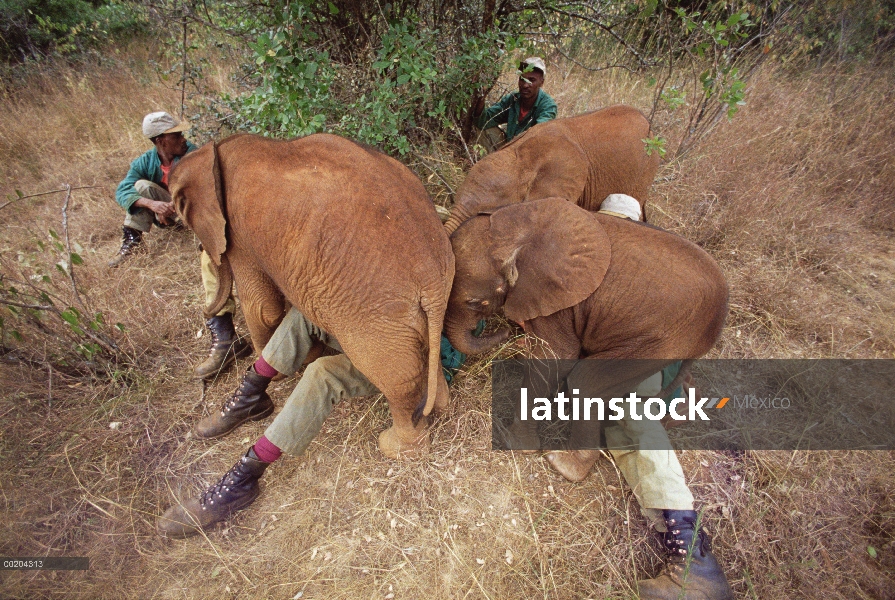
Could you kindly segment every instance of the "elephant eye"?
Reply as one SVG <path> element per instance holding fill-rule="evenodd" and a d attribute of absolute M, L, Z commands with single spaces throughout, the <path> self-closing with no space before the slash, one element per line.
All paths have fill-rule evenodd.
<path fill-rule="evenodd" d="M 474 298 L 466 301 L 467 306 L 475 310 L 479 310 L 483 308 L 489 304 L 488 301 L 476 298 Z"/>

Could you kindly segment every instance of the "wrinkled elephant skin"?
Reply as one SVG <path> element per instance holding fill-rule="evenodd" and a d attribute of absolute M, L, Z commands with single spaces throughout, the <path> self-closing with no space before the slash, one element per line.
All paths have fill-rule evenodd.
<path fill-rule="evenodd" d="M 251 135 L 236 135 L 216 144 L 208 144 L 184 158 L 172 172 L 170 187 L 178 213 L 197 235 L 218 270 L 222 288 L 208 312 L 216 312 L 234 280 L 255 348 L 259 353 L 291 304 L 318 326 L 335 336 L 351 361 L 388 399 L 394 425 L 382 438 L 381 450 L 388 456 L 422 449 L 429 440 L 420 416 L 447 402 L 447 387 L 441 372 L 439 353 L 443 316 L 454 272 L 454 261 L 446 233 L 422 184 L 404 165 L 381 153 L 334 135 L 319 134 L 289 141 L 277 141 Z"/>
<path fill-rule="evenodd" d="M 550 197 L 561 197 L 590 211 L 596 211 L 609 194 L 626 194 L 639 201 L 645 221 L 645 202 L 661 161 L 657 151 L 647 155 L 644 139 L 650 137 L 650 124 L 641 112 L 631 106 L 617 105 L 577 116 L 557 119 L 537 125 L 500 150 L 485 157 L 472 168 L 458 191 L 446 228 L 450 234 L 463 222 L 481 212 L 488 212 L 507 205 Z"/>
<path fill-rule="evenodd" d="M 719 337 L 728 311 L 728 287 L 724 276 L 714 259 L 698 246 L 678 236 L 646 224 L 584 210 L 558 197 L 509 206 L 468 220 L 450 236 L 456 259 L 456 274 L 445 319 L 447 337 L 458 350 L 471 354 L 483 352 L 508 338 L 508 329 L 478 338 L 471 334 L 479 320 L 503 310 L 504 315 L 547 344 L 533 347 L 534 358 L 653 359 L 637 363 L 625 372 L 615 367 L 600 383 L 608 398 L 627 394 L 646 378 L 676 360 L 699 358 L 711 349 Z M 586 450 L 550 455 L 551 464 L 570 479 L 582 479 L 597 455 Z M 558 383 L 568 373 L 552 373 L 549 381 Z"/>

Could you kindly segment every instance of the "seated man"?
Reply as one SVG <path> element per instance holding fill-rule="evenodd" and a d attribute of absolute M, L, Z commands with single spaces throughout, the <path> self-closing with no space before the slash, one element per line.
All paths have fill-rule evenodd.
<path fill-rule="evenodd" d="M 320 431 L 325 420 L 338 402 L 348 398 L 376 394 L 380 391 L 361 373 L 342 352 L 338 341 L 305 318 L 303 314 L 293 308 L 286 315 L 263 350 L 261 356 L 247 372 L 238 388 L 225 402 L 220 412 L 211 414 L 197 424 L 193 434 L 200 438 L 215 438 L 226 434 L 245 422 L 262 419 L 274 412 L 274 405 L 266 391 L 271 379 L 279 373 L 292 375 L 325 346 L 340 353 L 318 358 L 310 363 L 284 406 L 264 433 L 236 464 L 215 484 L 198 497 L 188 499 L 169 508 L 160 519 L 158 525 L 160 533 L 172 537 L 187 537 L 226 519 L 234 512 L 251 504 L 260 492 L 258 481 L 269 465 L 285 453 L 295 456 L 301 455 Z M 442 338 L 442 363 L 448 382 L 466 357 L 455 350 Z"/>
<path fill-rule="evenodd" d="M 145 115 L 142 127 L 143 133 L 155 146 L 133 161 L 127 174 L 116 189 L 116 201 L 125 211 L 122 245 L 117 255 L 109 263 L 109 267 L 116 268 L 142 246 L 142 233 L 148 233 L 153 225 L 164 227 L 175 224 L 176 213 L 167 186 L 170 171 L 184 155 L 196 149 L 182 134 L 191 127 L 188 122 L 179 122 L 167 112 L 156 112 Z M 209 357 L 195 369 L 194 376 L 201 379 L 212 378 L 236 359 L 251 353 L 251 346 L 236 336 L 232 317 L 235 306 L 232 295 L 225 306 L 215 317 L 205 321 L 212 337 Z M 218 284 L 217 275 L 211 267 L 209 258 L 203 250 L 200 262 L 206 305 L 214 299 Z"/>
<path fill-rule="evenodd" d="M 530 57 L 521 62 L 519 68 L 518 92 L 505 95 L 500 101 L 488 108 L 484 109 L 485 97 L 478 98 L 472 109 L 473 116 L 476 120 L 476 126 L 483 131 L 478 142 L 483 144 L 489 152 L 497 149 L 534 125 L 554 119 L 557 115 L 557 104 L 545 91 L 541 90 L 546 72 L 544 61 L 537 57 Z M 507 124 L 505 132 L 497 126 Z"/>

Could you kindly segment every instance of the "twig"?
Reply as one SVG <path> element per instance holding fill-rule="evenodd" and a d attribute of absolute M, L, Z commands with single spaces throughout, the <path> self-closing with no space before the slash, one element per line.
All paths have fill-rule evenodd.
<path fill-rule="evenodd" d="M 24 199 L 42 196 L 56 193 L 67 192 L 69 193 L 74 190 L 91 189 L 100 188 L 104 186 L 87 186 L 71 187 L 67 185 L 62 189 L 20 196 L 1 205 L 0 208 L 1 209 L 16 201 Z"/>
<path fill-rule="evenodd" d="M 86 314 L 88 311 L 79 294 L 75 281 L 73 265 L 71 257 L 72 253 L 68 229 L 68 220 L 67 211 L 71 195 L 72 186 L 64 184 L 67 189 L 67 193 L 62 208 L 62 221 L 63 233 L 66 245 L 66 249 L 68 253 L 68 259 L 69 265 L 66 271 L 72 286 L 73 293 L 76 301 L 81 308 Z"/>
<path fill-rule="evenodd" d="M 0 298 L 0 304 L 22 308 L 38 310 L 52 310 L 56 307 L 50 305 L 30 304 L 21 303 L 8 300 Z"/>

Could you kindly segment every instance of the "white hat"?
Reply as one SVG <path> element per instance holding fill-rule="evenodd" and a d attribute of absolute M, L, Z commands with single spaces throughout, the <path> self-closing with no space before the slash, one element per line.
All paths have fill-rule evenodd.
<path fill-rule="evenodd" d="M 641 220 L 642 209 L 638 200 L 628 195 L 619 193 L 609 194 L 599 207 L 599 212 L 609 213 L 615 216 L 622 216 L 637 221 Z"/>
<path fill-rule="evenodd" d="M 167 112 L 155 112 L 149 114 L 144 117 L 142 125 L 142 129 L 144 136 L 151 139 L 162 134 L 180 132 L 190 129 L 191 125 L 188 121 L 180 122 Z"/>
<path fill-rule="evenodd" d="M 537 57 L 529 57 L 522 61 L 522 65 L 527 65 L 533 68 L 540 70 L 543 75 L 546 75 L 546 67 L 544 62 L 541 58 Z"/>

